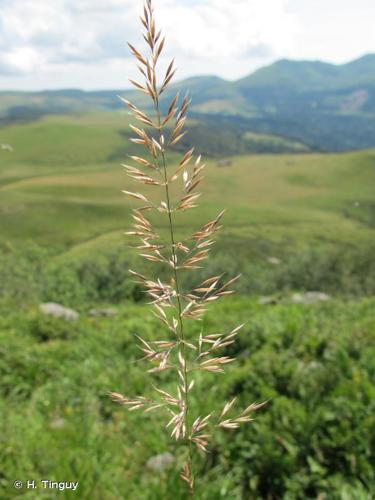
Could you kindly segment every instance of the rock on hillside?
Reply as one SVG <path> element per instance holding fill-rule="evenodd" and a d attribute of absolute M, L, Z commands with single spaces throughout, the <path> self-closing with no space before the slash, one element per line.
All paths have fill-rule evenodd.
<path fill-rule="evenodd" d="M 56 303 L 48 302 L 50 303 L 44 303 L 40 305 L 40 310 L 43 314 L 63 319 L 67 321 L 75 321 L 79 318 L 79 314 L 75 310 L 68 308 Z"/>

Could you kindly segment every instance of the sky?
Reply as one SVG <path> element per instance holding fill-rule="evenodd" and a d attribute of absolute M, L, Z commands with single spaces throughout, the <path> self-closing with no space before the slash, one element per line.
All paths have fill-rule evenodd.
<path fill-rule="evenodd" d="M 177 78 L 213 74 L 229 80 L 241 78 L 261 67 L 282 58 L 326 61 L 341 64 L 366 54 L 375 52 L 375 0 L 154 0 L 157 22 L 167 36 L 167 46 L 162 64 L 175 57 L 178 69 Z M 136 75 L 135 64 L 126 45 L 127 41 L 142 47 L 141 28 L 138 16 L 142 8 L 142 0 L 0 0 L 0 90 L 38 90 L 64 88 L 101 89 L 120 89 L 129 87 L 128 79 Z"/>

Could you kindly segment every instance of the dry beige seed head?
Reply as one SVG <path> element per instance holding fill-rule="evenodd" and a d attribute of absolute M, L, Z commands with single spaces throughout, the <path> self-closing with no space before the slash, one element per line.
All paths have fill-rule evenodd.
<path fill-rule="evenodd" d="M 147 195 L 136 191 L 123 190 L 124 194 L 143 205 L 132 211 L 133 229 L 126 234 L 140 239 L 137 247 L 140 256 L 157 267 L 162 266 L 170 272 L 170 278 L 165 282 L 158 278 L 151 279 L 135 271 L 130 271 L 131 275 L 144 289 L 153 307 L 154 314 L 171 335 L 171 339 L 151 341 L 138 337 L 143 359 L 152 364 L 149 373 L 173 370 L 177 381 L 177 388 L 175 396 L 159 387 L 154 387 L 155 399 L 138 396 L 130 398 L 114 392 L 108 393 L 111 399 L 133 411 L 140 409 L 147 413 L 160 409 L 166 412 L 169 419 L 165 426 L 170 430 L 172 438 L 187 446 L 188 457 L 181 472 L 181 477 L 188 485 L 192 494 L 194 489 L 193 458 L 193 448 L 206 453 L 211 435 L 208 429 L 215 427 L 233 429 L 252 420 L 251 414 L 265 404 L 253 403 L 235 418 L 227 418 L 227 414 L 233 409 L 236 398 L 227 403 L 221 412 L 212 412 L 204 417 L 193 417 L 190 394 L 196 380 L 191 377 L 195 371 L 221 373 L 234 359 L 226 355 L 216 356 L 216 352 L 232 344 L 243 325 L 238 326 L 228 333 L 201 333 L 197 339 L 192 338 L 187 331 L 188 320 L 201 321 L 209 303 L 234 292 L 230 288 L 239 277 L 223 282 L 223 274 L 206 279 L 189 290 L 183 289 L 180 276 L 180 272 L 192 272 L 202 266 L 208 257 L 214 241 L 213 237 L 220 228 L 224 210 L 184 240 L 177 240 L 175 232 L 175 221 L 180 212 L 194 209 L 201 194 L 197 190 L 203 179 L 202 174 L 205 168 L 200 155 L 194 160 L 194 148 L 190 148 L 176 165 L 167 165 L 168 153 L 185 135 L 186 114 L 191 100 L 187 96 L 180 101 L 179 93 L 173 97 L 164 116 L 161 111 L 160 98 L 171 82 L 176 70 L 172 59 L 160 81 L 157 77 L 157 69 L 165 44 L 165 39 L 156 26 L 152 1 L 146 0 L 140 21 L 145 29 L 144 37 L 148 54 L 129 44 L 142 80 L 130 80 L 135 88 L 150 98 L 153 110 L 145 112 L 127 100 L 121 98 L 137 124 L 129 125 L 135 136 L 129 140 L 144 149 L 144 154 L 129 156 L 134 165 L 123 164 L 124 169 L 132 182 L 147 186 Z M 165 219 L 168 227 L 168 238 L 161 237 L 145 213 L 151 211 Z M 154 203 L 156 192 L 163 194 Z M 176 194 L 179 183 L 182 190 Z M 172 182 L 176 188 L 171 190 Z"/>

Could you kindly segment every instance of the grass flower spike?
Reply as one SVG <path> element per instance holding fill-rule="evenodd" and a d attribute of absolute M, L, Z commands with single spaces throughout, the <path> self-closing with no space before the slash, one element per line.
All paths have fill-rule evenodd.
<path fill-rule="evenodd" d="M 253 403 L 235 416 L 231 416 L 236 402 L 235 398 L 205 416 L 193 415 L 190 403 L 190 395 L 194 385 L 197 371 L 220 373 L 235 360 L 225 354 L 225 348 L 234 342 L 242 326 L 221 334 L 201 334 L 193 340 L 188 333 L 189 322 L 201 320 L 210 302 L 233 293 L 231 287 L 238 277 L 225 282 L 222 276 L 215 276 L 205 280 L 189 290 L 184 290 L 181 278 L 182 273 L 191 272 L 200 268 L 209 255 L 215 233 L 220 229 L 223 212 L 182 241 L 176 237 L 175 219 L 179 212 L 195 209 L 200 195 L 197 190 L 202 180 L 205 166 L 200 156 L 194 157 L 194 148 L 187 151 L 176 166 L 167 164 L 167 157 L 171 150 L 186 134 L 185 124 L 189 101 L 187 97 L 181 99 L 177 93 L 163 115 L 159 99 L 171 82 L 175 73 L 174 60 L 169 64 L 159 81 L 158 63 L 166 41 L 156 26 L 152 1 L 147 0 L 141 18 L 145 32 L 143 36 L 147 47 L 147 55 L 128 44 L 138 64 L 141 81 L 130 80 L 136 89 L 149 97 L 152 102 L 153 113 L 145 112 L 127 100 L 122 99 L 137 122 L 131 126 L 135 136 L 130 140 L 144 149 L 144 155 L 131 157 L 132 165 L 123 165 L 132 180 L 144 186 L 152 186 L 157 194 L 152 197 L 148 194 L 124 190 L 124 194 L 140 203 L 138 208 L 133 209 L 133 229 L 128 234 L 139 239 L 138 251 L 143 258 L 155 264 L 156 268 L 166 266 L 170 273 L 169 282 L 163 282 L 158 278 L 149 278 L 135 271 L 130 271 L 134 278 L 142 285 L 150 299 L 156 316 L 164 326 L 167 333 L 163 340 L 151 342 L 139 337 L 140 347 L 146 360 L 153 365 L 148 371 L 152 373 L 170 370 L 175 372 L 177 390 L 172 394 L 159 387 L 155 387 L 155 397 L 151 399 L 140 396 L 130 398 L 114 392 L 110 393 L 112 400 L 126 407 L 130 411 L 140 410 L 147 412 L 159 410 L 164 411 L 167 417 L 166 425 L 172 437 L 186 447 L 186 460 L 182 468 L 181 477 L 189 486 L 190 492 L 194 493 L 194 470 L 193 461 L 195 450 L 207 453 L 212 430 L 216 428 L 233 429 L 252 420 L 253 412 L 264 405 Z M 166 218 L 169 233 L 167 238 L 163 238 L 156 232 L 148 214 L 152 212 Z"/>

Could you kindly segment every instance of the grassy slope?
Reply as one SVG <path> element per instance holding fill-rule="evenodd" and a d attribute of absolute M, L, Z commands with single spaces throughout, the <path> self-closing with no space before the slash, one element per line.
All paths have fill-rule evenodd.
<path fill-rule="evenodd" d="M 104 233 L 121 232 L 127 227 L 129 203 L 120 193 L 120 189 L 129 187 L 129 183 L 117 161 L 108 160 L 113 152 L 128 142 L 120 133 L 126 129 L 128 117 L 120 114 L 112 116 L 102 114 L 82 117 L 49 117 L 31 124 L 14 126 L 2 129 L 2 141 L 12 144 L 15 150 L 12 154 L 1 150 L 0 177 L 0 207 L 1 239 L 19 244 L 31 239 L 46 245 L 75 245 L 97 237 Z M 360 242 L 371 237 L 371 229 L 359 221 L 366 218 L 366 209 L 371 209 L 375 154 L 371 151 L 343 155 L 307 155 L 279 156 L 267 155 L 235 157 L 231 168 L 218 168 L 215 161 L 208 161 L 208 168 L 203 188 L 204 192 L 199 213 L 183 214 L 177 221 L 179 226 L 194 226 L 212 216 L 223 206 L 228 209 L 225 232 L 245 238 L 255 236 L 278 241 L 292 239 L 293 243 L 304 244 L 319 240 L 337 242 Z"/>
<path fill-rule="evenodd" d="M 215 437 L 215 469 L 203 478 L 201 499 L 280 498 L 287 492 L 292 500 L 328 492 L 333 500 L 370 497 L 373 488 L 370 447 L 373 425 L 373 319 L 374 300 L 343 302 L 337 300 L 314 306 L 283 304 L 268 309 L 247 298 L 240 298 L 216 305 L 204 323 L 210 329 L 229 328 L 241 321 L 249 322 L 240 337 L 238 363 L 213 388 L 211 376 L 202 381 L 206 397 L 194 403 L 204 415 L 220 402 L 238 392 L 241 404 L 269 397 L 273 402 L 248 431 Z M 175 450 L 166 433 L 162 433 L 157 415 L 142 419 L 110 403 L 104 393 L 109 389 L 133 393 L 146 393 L 151 384 L 140 364 L 135 362 L 139 355 L 133 333 L 141 333 L 148 339 L 159 333 L 149 309 L 125 303 L 116 319 L 87 318 L 85 312 L 92 304 L 73 304 L 82 314 L 80 321 L 73 325 L 41 316 L 34 306 L 2 307 L 0 317 L 0 408 L 0 498 L 15 498 L 12 480 L 20 478 L 80 481 L 80 497 L 109 500 L 122 498 L 138 500 L 140 490 L 144 499 L 185 498 L 174 471 L 161 479 L 145 470 L 145 461 L 158 451 Z M 0 150 L 0 213 L 1 241 L 27 247 L 29 240 L 63 251 L 61 257 L 76 260 L 81 255 L 124 243 L 123 231 L 128 227 L 130 205 L 119 192 L 128 182 L 117 161 L 110 161 L 111 154 L 127 142 L 118 132 L 126 129 L 127 115 L 94 115 L 71 118 L 53 116 L 31 124 L 1 129 L 1 141 L 14 145 L 14 154 Z M 218 168 L 215 161 L 209 161 L 200 211 L 186 214 L 178 221 L 180 230 L 195 225 L 227 206 L 225 233 L 218 249 L 228 251 L 227 245 L 240 245 L 248 252 L 248 241 L 271 240 L 282 246 L 313 246 L 318 243 L 360 245 L 372 237 L 367 208 L 371 206 L 375 156 L 373 152 L 338 155 L 260 156 L 235 157 L 231 168 Z M 47 492 L 30 492 L 27 498 L 52 498 Z M 60 493 L 62 499 L 73 495 Z"/>

